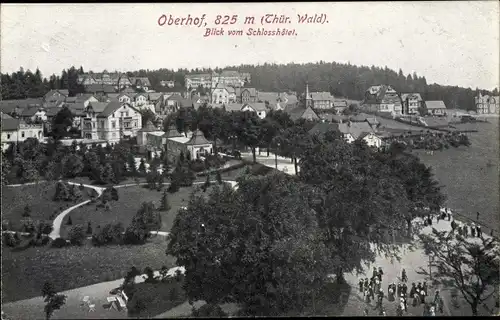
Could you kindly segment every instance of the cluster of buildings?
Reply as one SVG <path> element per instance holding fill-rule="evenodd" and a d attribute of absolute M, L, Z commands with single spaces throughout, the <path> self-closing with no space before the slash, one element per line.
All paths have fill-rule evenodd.
<path fill-rule="evenodd" d="M 172 139 L 173 147 L 180 144 L 191 145 L 196 142 L 206 150 L 210 149 L 199 133 L 194 133 L 195 138 L 184 136 L 173 136 L 174 132 L 170 132 L 168 138 L 163 131 L 142 123 L 142 113 L 148 109 L 155 116 L 160 128 L 165 117 L 183 108 L 192 108 L 196 109 L 205 104 L 228 111 L 252 111 L 261 119 L 265 118 L 271 110 L 281 110 L 290 115 L 291 119 L 325 120 L 325 115 L 338 118 L 348 107 L 348 100 L 336 98 L 328 92 L 310 92 L 307 84 L 303 95 L 299 97 L 295 92 L 264 92 L 250 86 L 250 74 L 233 71 L 223 71 L 219 73 L 186 75 L 185 82 L 188 92 L 157 92 L 150 90 L 151 84 L 148 78 L 140 77 L 130 77 L 123 73 L 87 73 L 79 76 L 78 81 L 84 87 L 86 92 L 70 97 L 67 89 L 51 90 L 41 98 L 31 99 L 0 101 L 0 110 L 2 114 L 2 145 L 20 142 L 32 136 L 42 140 L 50 130 L 53 119 L 64 108 L 69 109 L 73 117 L 72 129 L 84 139 L 91 141 L 105 141 L 114 143 L 123 138 L 137 137 L 138 143 L 145 146 L 154 145 L 158 140 L 157 136 Z M 446 114 L 446 107 L 443 101 L 424 101 L 419 93 L 398 93 L 389 85 L 377 85 L 369 88 L 361 105 L 367 111 L 387 113 L 397 116 L 419 114 L 424 110 L 429 114 L 439 116 Z M 319 124 L 326 127 L 333 126 L 350 142 L 361 138 L 371 145 L 380 146 L 383 133 L 376 131 L 370 121 L 362 120 L 363 124 L 330 119 L 327 124 Z M 478 114 L 499 113 L 499 96 L 479 95 L 475 99 Z M 173 81 L 161 81 L 161 86 L 171 88 L 176 85 Z M 191 149 L 194 154 L 200 150 Z M 201 86 L 205 90 L 196 90 Z"/>
<path fill-rule="evenodd" d="M 205 89 L 211 89 L 219 85 L 236 88 L 246 86 L 244 85 L 251 82 L 251 75 L 248 73 L 241 73 L 237 71 L 229 70 L 225 70 L 220 73 L 212 72 L 213 73 L 194 74 L 190 74 L 185 76 L 185 86 L 188 92 L 192 90 L 196 89 L 201 86 Z"/>
<path fill-rule="evenodd" d="M 361 105 L 369 111 L 386 113 L 394 115 L 417 115 L 423 112 L 433 116 L 446 116 L 446 106 L 444 102 L 439 100 L 424 100 L 419 93 L 398 93 L 389 85 L 378 85 L 376 86 L 371 86 L 365 93 L 365 97 Z"/>

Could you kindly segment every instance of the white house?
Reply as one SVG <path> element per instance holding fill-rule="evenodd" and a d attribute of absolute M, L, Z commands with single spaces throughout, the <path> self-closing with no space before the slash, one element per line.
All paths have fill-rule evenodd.
<path fill-rule="evenodd" d="M 85 111 L 86 115 L 83 121 L 82 134 L 85 139 L 102 140 L 106 140 L 111 143 L 116 143 L 122 138 L 128 138 L 137 136 L 137 132 L 142 126 L 142 118 L 140 113 L 137 108 L 133 107 L 128 103 L 123 104 L 118 101 L 103 103 L 93 103 L 89 104 Z"/>
<path fill-rule="evenodd" d="M 263 119 L 266 117 L 268 109 L 265 103 L 247 103 L 242 105 L 241 111 L 246 111 L 255 112 L 258 116 L 259 118 Z"/>
<path fill-rule="evenodd" d="M 27 124 L 22 121 L 18 119 L 15 119 L 9 116 L 2 114 L 1 125 L 1 136 L 2 150 L 6 150 L 10 144 L 24 141 L 28 138 L 35 138 L 41 141 L 44 137 L 43 128 L 43 124 Z"/>
<path fill-rule="evenodd" d="M 131 104 L 135 107 L 141 107 L 147 104 L 148 104 L 148 95 L 145 93 L 139 93 L 135 95 L 133 99 L 133 104 Z"/>
<path fill-rule="evenodd" d="M 236 97 L 236 95 L 234 91 L 234 88 L 226 87 L 221 85 L 217 85 L 216 87 L 212 89 L 211 95 L 213 104 L 227 104 L 235 101 Z M 234 100 L 230 100 L 230 96 L 232 96 Z M 232 95 L 230 92 L 231 88 L 232 90 Z"/>

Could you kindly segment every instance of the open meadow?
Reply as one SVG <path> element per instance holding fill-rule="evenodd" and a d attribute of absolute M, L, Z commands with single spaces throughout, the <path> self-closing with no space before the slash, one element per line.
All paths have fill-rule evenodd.
<path fill-rule="evenodd" d="M 432 167 L 436 177 L 443 186 L 447 199 L 446 205 L 461 215 L 476 220 L 476 212 L 480 212 L 480 222 L 495 229 L 500 232 L 499 181 L 499 123 L 498 118 L 488 118 L 489 123 L 471 123 L 454 125 L 460 130 L 478 130 L 478 133 L 468 133 L 472 146 L 468 147 L 451 148 L 444 151 L 438 151 L 430 155 L 421 150 L 415 152 L 424 163 Z"/>

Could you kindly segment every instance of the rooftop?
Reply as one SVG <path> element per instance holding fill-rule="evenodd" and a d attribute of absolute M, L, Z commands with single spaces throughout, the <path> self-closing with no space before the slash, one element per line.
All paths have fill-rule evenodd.
<path fill-rule="evenodd" d="M 425 102 L 427 110 L 428 109 L 446 109 L 446 106 L 444 102 L 439 100 L 429 100 Z"/>

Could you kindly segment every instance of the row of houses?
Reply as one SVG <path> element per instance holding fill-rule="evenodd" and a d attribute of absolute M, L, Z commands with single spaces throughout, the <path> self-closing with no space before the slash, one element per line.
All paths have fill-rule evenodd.
<path fill-rule="evenodd" d="M 423 110 L 430 115 L 437 116 L 442 116 L 446 114 L 446 106 L 443 101 L 438 100 L 430 101 L 431 100 L 425 101 L 419 93 L 399 93 L 389 85 L 379 85 L 373 86 L 366 90 L 364 99 L 361 105 L 368 110 L 375 112 L 380 112 L 389 113 L 395 115 L 404 115 L 408 114 L 413 115 L 419 114 Z"/>
<path fill-rule="evenodd" d="M 226 86 L 231 87 L 242 87 L 246 84 L 249 84 L 251 81 L 251 75 L 248 73 L 242 73 L 237 71 L 231 70 L 225 70 L 220 73 L 212 72 L 213 73 L 194 74 L 190 74 L 185 76 L 185 86 L 188 91 L 193 90 L 201 86 L 206 89 L 210 89 L 214 88 L 218 85 Z"/>

